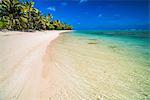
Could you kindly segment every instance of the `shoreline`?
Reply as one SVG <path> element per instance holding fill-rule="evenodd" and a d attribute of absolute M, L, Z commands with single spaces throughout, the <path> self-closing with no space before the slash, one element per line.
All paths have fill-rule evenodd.
<path fill-rule="evenodd" d="M 70 30 L 57 31 L 53 30 L 55 31 L 51 31 L 25 32 L 15 31 L 4 32 L 0 32 L 0 57 L 1 55 L 0 61 L 1 65 L 0 66 L 0 99 L 10 100 L 11 99 L 19 99 L 36 100 L 40 99 L 42 87 L 44 86 L 44 80 L 42 74 L 44 64 L 43 60 L 43 56 L 45 56 L 47 48 L 51 42 L 59 36 L 59 34 L 66 32 L 69 32 Z"/>
<path fill-rule="evenodd" d="M 145 45 L 149 42 L 142 39 L 143 43 L 135 37 L 133 38 L 124 37 L 124 36 L 116 38 L 115 36 L 106 37 L 102 35 L 97 36 L 93 35 L 88 35 L 84 36 L 84 33 L 79 33 L 76 35 L 77 31 L 66 34 L 59 35 L 66 31 L 43 31 L 45 32 L 27 33 L 21 33 L 13 32 L 5 34 L 0 34 L 0 75 L 0 100 L 8 100 L 12 99 L 19 100 L 57 100 L 61 99 L 70 100 L 78 100 L 83 99 L 90 100 L 111 99 L 121 99 L 126 98 L 128 99 L 149 98 L 149 81 L 149 71 L 148 66 L 149 63 L 146 59 L 148 56 L 144 54 L 149 54 L 148 48 L 142 48 L 140 44 Z M 96 44 L 88 44 L 92 42 L 96 42 Z M 143 87 L 139 87 L 140 84 Z M 140 92 L 138 90 L 144 90 Z M 128 39 L 128 43 L 126 42 Z"/>

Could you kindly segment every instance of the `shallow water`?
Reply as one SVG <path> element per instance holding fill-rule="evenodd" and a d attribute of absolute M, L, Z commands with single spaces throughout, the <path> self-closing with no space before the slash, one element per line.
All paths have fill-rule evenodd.
<path fill-rule="evenodd" d="M 70 77 L 74 77 L 74 81 L 70 81 L 75 87 L 77 92 L 81 99 L 92 100 L 127 100 L 150 100 L 150 61 L 150 35 L 148 31 L 71 31 L 73 32 L 61 34 L 59 38 L 54 41 L 53 46 L 55 46 L 55 59 L 61 68 L 68 71 L 63 74 L 69 73 Z"/>

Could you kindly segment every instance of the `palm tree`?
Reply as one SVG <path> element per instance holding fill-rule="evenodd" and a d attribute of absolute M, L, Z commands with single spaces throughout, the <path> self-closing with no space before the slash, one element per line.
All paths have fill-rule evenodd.
<path fill-rule="evenodd" d="M 10 30 L 20 30 L 33 29 L 37 30 L 44 29 L 42 30 L 54 29 L 58 30 L 67 29 L 72 29 L 72 27 L 66 24 L 65 24 L 58 20 L 51 20 L 52 16 L 51 14 L 46 15 L 48 16 L 41 15 L 41 12 L 37 9 L 33 7 L 34 3 L 35 2 L 29 1 L 25 2 L 21 2 L 18 0 L 2 0 L 2 2 L 0 2 L 0 28 L 6 28 Z"/>
<path fill-rule="evenodd" d="M 51 21 L 52 15 L 51 14 L 47 14 L 49 15 L 45 16 L 45 23 L 46 29 L 49 29 L 50 23 L 50 19 Z"/>
<path fill-rule="evenodd" d="M 33 24 L 33 29 L 36 29 L 34 30 L 38 29 L 38 25 L 40 18 L 40 16 L 41 12 L 35 8 L 34 8 L 32 12 L 31 13 L 31 17 L 32 17 L 31 21 Z"/>
<path fill-rule="evenodd" d="M 6 28 L 7 27 L 9 29 L 18 28 L 19 25 L 20 27 L 20 22 L 18 18 L 19 18 L 21 10 L 20 9 L 22 5 L 21 4 L 18 0 L 2 0 L 2 2 L 0 4 L 0 16 L 1 20 L 2 20 L 6 22 L 7 22 Z"/>
<path fill-rule="evenodd" d="M 26 15 L 27 13 L 27 21 L 28 19 L 27 25 L 27 29 L 32 29 L 33 27 L 32 20 L 31 13 L 34 9 L 33 8 L 34 2 L 30 1 L 28 1 L 22 4 L 25 5 L 23 7 L 23 11 Z"/>

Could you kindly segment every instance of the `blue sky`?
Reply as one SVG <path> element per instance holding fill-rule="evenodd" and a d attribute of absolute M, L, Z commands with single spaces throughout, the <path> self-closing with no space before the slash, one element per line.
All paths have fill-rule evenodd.
<path fill-rule="evenodd" d="M 82 29 L 80 30 L 89 29 L 94 30 L 94 29 L 98 30 L 103 29 L 147 29 L 150 22 L 149 19 L 149 14 L 148 7 L 149 9 L 148 2 L 149 4 L 148 0 L 33 0 L 35 3 L 34 7 L 38 8 L 42 13 L 46 14 L 50 13 L 53 15 L 53 19 L 58 19 L 73 26 L 75 30 L 76 29 Z"/>

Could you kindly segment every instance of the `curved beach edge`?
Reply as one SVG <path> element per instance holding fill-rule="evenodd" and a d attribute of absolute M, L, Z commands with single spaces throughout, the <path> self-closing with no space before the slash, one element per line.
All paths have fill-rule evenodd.
<path fill-rule="evenodd" d="M 0 99 L 4 100 L 8 100 L 12 99 L 19 100 L 23 99 L 32 100 L 41 100 L 41 92 L 43 89 L 44 85 L 46 85 L 45 81 L 46 79 L 43 75 L 43 67 L 45 64 L 45 60 L 43 63 L 43 56 L 45 56 L 47 48 L 51 42 L 52 41 L 58 37 L 60 33 L 69 32 L 71 31 L 69 30 L 65 30 L 61 31 L 46 31 L 26 32 L 12 31 L 4 32 L 0 32 L 0 82 Z"/>

